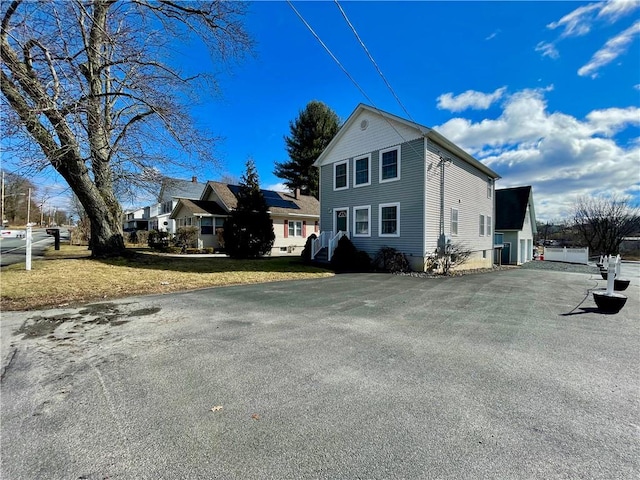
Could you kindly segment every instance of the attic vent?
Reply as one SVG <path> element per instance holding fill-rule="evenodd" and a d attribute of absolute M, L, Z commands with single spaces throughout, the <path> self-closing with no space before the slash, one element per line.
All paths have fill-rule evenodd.
<path fill-rule="evenodd" d="M 365 119 L 361 121 L 360 125 L 360 129 L 364 131 L 365 130 L 367 129 L 369 123 L 368 120 Z"/>

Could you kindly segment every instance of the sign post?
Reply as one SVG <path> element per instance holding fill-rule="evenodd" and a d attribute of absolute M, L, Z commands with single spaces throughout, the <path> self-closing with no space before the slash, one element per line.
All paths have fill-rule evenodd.
<path fill-rule="evenodd" d="M 32 227 L 31 225 L 27 225 L 26 232 L 26 270 L 29 271 L 31 270 L 31 259 L 32 237 Z"/>

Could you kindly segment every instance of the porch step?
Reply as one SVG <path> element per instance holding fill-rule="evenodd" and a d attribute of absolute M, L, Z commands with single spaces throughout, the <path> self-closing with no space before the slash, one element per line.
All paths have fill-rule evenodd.
<path fill-rule="evenodd" d="M 328 249 L 324 246 L 315 256 L 313 260 L 314 262 L 323 263 L 329 263 L 328 260 Z"/>

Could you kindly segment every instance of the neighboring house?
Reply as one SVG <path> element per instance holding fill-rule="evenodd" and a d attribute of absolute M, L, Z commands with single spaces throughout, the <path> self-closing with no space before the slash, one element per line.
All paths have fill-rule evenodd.
<path fill-rule="evenodd" d="M 320 170 L 320 223 L 322 232 L 317 243 L 318 247 L 327 248 L 327 257 L 331 257 L 336 240 L 342 234 L 348 235 L 356 247 L 374 257 L 381 247 L 391 247 L 405 254 L 414 270 L 423 271 L 441 241 L 461 245 L 473 252 L 464 268 L 491 267 L 493 259 L 494 182 L 500 176 L 432 129 L 360 103 L 315 163 Z"/>
<path fill-rule="evenodd" d="M 124 231 L 128 232 L 132 231 L 143 230 L 148 230 L 150 207 L 144 207 L 124 212 L 124 217 L 125 219 L 123 223 Z"/>
<path fill-rule="evenodd" d="M 297 191 L 292 194 L 267 190 L 262 190 L 272 219 L 275 236 L 275 240 L 271 251 L 271 255 L 301 254 L 308 236 L 319 231 L 319 201 L 312 196 L 302 195 Z M 237 195 L 241 187 L 220 182 L 209 181 L 206 185 L 199 200 L 179 199 L 171 215 L 171 219 L 175 220 L 178 228 L 182 226 L 194 226 L 198 228 L 198 245 L 202 248 L 210 247 L 215 248 L 220 248 L 221 230 L 225 219 L 237 205 Z"/>
<path fill-rule="evenodd" d="M 170 218 L 171 213 L 176 206 L 179 198 L 194 200 L 199 200 L 206 185 L 202 183 L 198 183 L 197 178 L 193 176 L 191 180 L 184 180 L 165 177 L 162 182 L 157 204 L 150 207 L 149 230 L 167 231 L 171 234 L 175 234 L 176 230 L 176 226 L 175 221 Z"/>
<path fill-rule="evenodd" d="M 502 246 L 501 259 L 496 263 L 521 265 L 533 259 L 534 236 L 537 232 L 535 213 L 532 190 L 532 186 L 525 186 L 496 190 L 496 212 L 495 231 L 502 234 Z"/>

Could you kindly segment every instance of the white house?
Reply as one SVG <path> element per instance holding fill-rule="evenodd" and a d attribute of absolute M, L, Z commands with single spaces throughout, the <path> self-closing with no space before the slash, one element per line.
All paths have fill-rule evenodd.
<path fill-rule="evenodd" d="M 177 179 L 165 177 L 162 181 L 160 192 L 158 198 L 158 203 L 149 207 L 149 230 L 166 231 L 174 235 L 176 231 L 176 225 L 174 220 L 170 218 L 171 213 L 176 206 L 179 198 L 195 200 L 200 199 L 206 184 L 198 183 L 197 178 L 193 176 L 191 180 Z"/>
<path fill-rule="evenodd" d="M 426 270 L 429 257 L 436 251 L 440 242 L 457 244 L 473 252 L 463 268 L 491 267 L 493 259 L 494 182 L 500 176 L 438 133 L 429 128 L 360 103 L 315 163 L 320 170 L 320 235 L 318 245 L 328 249 L 329 258 L 338 237 L 347 234 L 356 247 L 373 257 L 381 247 L 392 247 L 405 254 L 414 270 Z"/>
<path fill-rule="evenodd" d="M 267 190 L 262 190 L 273 224 L 275 239 L 270 255 L 300 255 L 305 245 L 308 236 L 319 231 L 319 202 L 314 196 L 301 195 L 298 190 L 292 194 Z M 216 249 L 221 247 L 221 231 L 225 219 L 237 205 L 237 196 L 240 186 L 220 182 L 208 181 L 199 200 L 179 199 L 170 217 L 176 222 L 176 226 L 194 226 L 198 228 L 198 243 L 203 248 L 210 247 Z"/>

